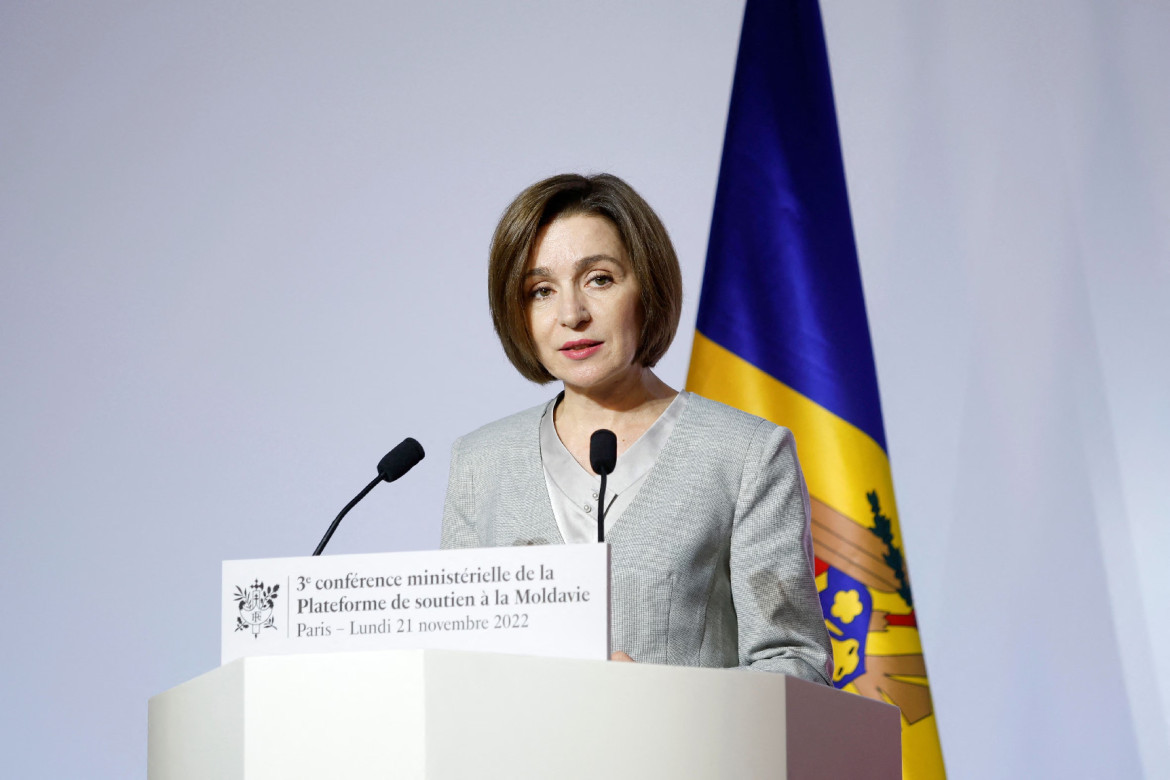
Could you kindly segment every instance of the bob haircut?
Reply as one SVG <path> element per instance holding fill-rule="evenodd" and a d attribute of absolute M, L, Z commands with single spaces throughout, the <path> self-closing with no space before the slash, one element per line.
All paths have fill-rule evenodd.
<path fill-rule="evenodd" d="M 489 303 L 494 326 L 509 360 L 524 377 L 542 385 L 555 379 L 540 362 L 527 323 L 527 301 L 523 289 L 525 272 L 538 231 L 558 218 L 584 214 L 605 217 L 615 226 L 631 261 L 633 272 L 639 284 L 642 314 L 642 333 L 634 362 L 652 368 L 669 348 L 678 327 L 682 302 L 681 272 L 673 245 L 661 220 L 640 195 L 620 178 L 606 173 L 592 176 L 561 174 L 536 183 L 521 192 L 504 212 L 493 235 L 489 257 Z"/>

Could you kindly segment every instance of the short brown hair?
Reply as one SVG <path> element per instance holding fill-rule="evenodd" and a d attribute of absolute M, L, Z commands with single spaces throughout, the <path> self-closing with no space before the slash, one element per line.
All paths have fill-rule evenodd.
<path fill-rule="evenodd" d="M 540 362 L 529 330 L 523 285 L 525 272 L 538 230 L 561 217 L 588 213 L 604 217 L 615 226 L 628 254 L 640 287 L 643 323 L 640 344 L 634 361 L 650 368 L 665 354 L 676 333 L 682 305 L 681 271 L 673 245 L 659 217 L 638 193 L 621 179 L 608 173 L 595 175 L 561 174 L 535 183 L 519 194 L 503 213 L 492 238 L 488 272 L 489 300 L 493 323 L 509 360 L 525 378 L 543 384 L 555 379 Z"/>

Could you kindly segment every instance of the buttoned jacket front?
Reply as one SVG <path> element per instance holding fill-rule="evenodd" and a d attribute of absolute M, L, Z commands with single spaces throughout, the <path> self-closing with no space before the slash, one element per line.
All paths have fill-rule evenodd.
<path fill-rule="evenodd" d="M 831 651 L 814 582 L 808 496 L 790 432 L 762 419 L 692 394 L 648 477 L 606 539 L 611 547 L 611 605 L 613 650 L 624 650 L 638 662 L 717 667 L 743 666 L 828 683 L 832 673 Z M 490 424 L 454 442 L 441 540 L 443 548 L 563 543 L 547 492 L 539 445 L 539 425 L 547 403 Z"/>

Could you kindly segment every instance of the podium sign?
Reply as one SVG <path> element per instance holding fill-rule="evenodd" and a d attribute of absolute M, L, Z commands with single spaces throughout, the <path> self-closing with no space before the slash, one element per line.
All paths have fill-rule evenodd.
<path fill-rule="evenodd" d="M 609 554 L 605 544 L 578 544 L 223 561 L 221 663 L 248 656 L 364 650 L 417 649 L 471 650 L 579 659 L 608 659 L 609 650 Z"/>

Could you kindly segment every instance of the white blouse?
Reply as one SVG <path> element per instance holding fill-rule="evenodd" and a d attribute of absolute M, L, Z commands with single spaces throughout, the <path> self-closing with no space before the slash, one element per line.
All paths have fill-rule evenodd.
<path fill-rule="evenodd" d="M 597 506 L 600 477 L 580 465 L 559 438 L 555 428 L 553 412 L 560 396 L 546 406 L 540 425 L 540 449 L 546 484 L 556 522 L 565 543 L 597 542 Z M 617 459 L 614 471 L 608 476 L 606 487 L 605 532 L 607 539 L 612 528 L 632 501 L 658 458 L 686 404 L 689 394 L 683 390 L 642 436 Z"/>

